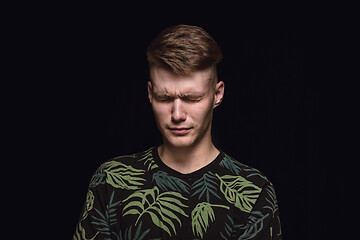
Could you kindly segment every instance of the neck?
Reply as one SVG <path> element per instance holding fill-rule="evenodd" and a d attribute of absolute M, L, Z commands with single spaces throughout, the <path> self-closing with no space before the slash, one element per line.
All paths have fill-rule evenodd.
<path fill-rule="evenodd" d="M 166 143 L 166 142 L 158 148 L 159 155 L 162 160 L 166 165 L 175 170 L 181 173 L 185 174 L 193 172 L 205 166 L 214 160 L 219 153 L 219 151 L 213 144 L 210 137 L 208 142 L 195 145 L 187 147 L 179 148 Z"/>

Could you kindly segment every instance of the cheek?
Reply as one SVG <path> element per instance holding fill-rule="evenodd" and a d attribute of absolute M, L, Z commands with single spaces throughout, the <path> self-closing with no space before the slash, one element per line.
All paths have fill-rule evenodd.
<path fill-rule="evenodd" d="M 206 105 L 193 106 L 195 107 L 191 108 L 191 115 L 193 119 L 194 120 L 199 124 L 211 120 L 212 112 L 212 105 L 210 104 L 204 104 Z"/>
<path fill-rule="evenodd" d="M 167 118 L 169 114 L 169 111 L 167 107 L 168 106 L 162 105 L 153 104 L 152 106 L 153 112 L 155 116 L 155 118 L 159 121 L 161 121 Z"/>

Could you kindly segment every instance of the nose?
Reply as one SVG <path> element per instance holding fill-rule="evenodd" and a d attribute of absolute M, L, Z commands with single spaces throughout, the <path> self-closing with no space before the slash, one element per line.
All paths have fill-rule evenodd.
<path fill-rule="evenodd" d="M 172 108 L 171 111 L 171 120 L 174 122 L 181 122 L 186 120 L 186 116 L 187 114 L 185 110 L 182 101 L 181 103 L 181 99 L 175 99 L 173 102 Z"/>

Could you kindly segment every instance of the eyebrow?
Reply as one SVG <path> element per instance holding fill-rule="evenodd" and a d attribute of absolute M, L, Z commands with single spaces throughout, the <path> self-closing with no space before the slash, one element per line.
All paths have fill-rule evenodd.
<path fill-rule="evenodd" d="M 190 92 L 188 93 L 183 94 L 179 97 L 186 97 L 184 98 L 189 97 L 201 97 L 205 95 L 206 94 L 200 93 L 194 93 Z"/>
<path fill-rule="evenodd" d="M 192 92 L 188 92 L 183 94 L 180 94 L 179 98 L 180 96 L 180 98 L 193 97 L 201 97 L 205 95 L 204 93 L 196 93 Z M 167 92 L 154 92 L 154 95 L 158 97 L 174 97 L 174 95 L 170 94 Z"/>
<path fill-rule="evenodd" d="M 154 96 L 159 97 L 159 96 L 164 97 L 171 97 L 171 95 L 169 93 L 165 92 L 159 92 L 159 93 L 154 91 L 154 93 L 153 91 Z"/>

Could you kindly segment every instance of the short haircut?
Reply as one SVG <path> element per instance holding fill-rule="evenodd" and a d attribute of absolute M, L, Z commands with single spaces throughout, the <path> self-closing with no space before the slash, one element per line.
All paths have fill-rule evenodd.
<path fill-rule="evenodd" d="M 165 68 L 176 74 L 183 75 L 196 71 L 204 70 L 210 68 L 216 68 L 216 65 L 221 61 L 222 57 L 221 49 L 213 38 L 203 29 L 197 26 L 183 25 L 175 25 L 177 26 L 172 26 L 165 29 L 151 42 L 147 49 L 147 57 L 149 64 L 149 68 L 156 66 Z"/>

